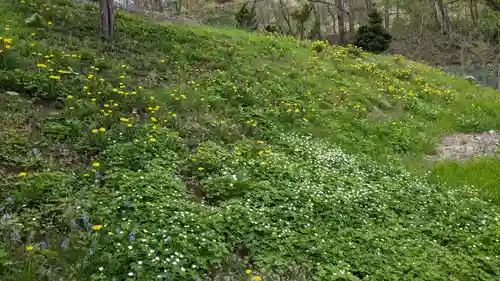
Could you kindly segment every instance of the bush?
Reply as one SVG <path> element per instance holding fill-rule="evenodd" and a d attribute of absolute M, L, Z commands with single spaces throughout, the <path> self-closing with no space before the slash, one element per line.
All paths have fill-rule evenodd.
<path fill-rule="evenodd" d="M 264 29 L 266 32 L 273 33 L 281 33 L 281 30 L 277 25 L 273 24 L 268 24 L 270 25 L 266 25 Z"/>
<path fill-rule="evenodd" d="M 495 43 L 500 41 L 500 12 L 498 12 L 486 10 L 483 14 L 479 20 L 479 29 L 481 33 L 485 35 L 485 36 L 490 42 Z"/>
<path fill-rule="evenodd" d="M 357 39 L 355 45 L 362 48 L 367 51 L 374 53 L 381 53 L 388 49 L 390 45 L 392 39 L 392 35 L 386 30 L 384 28 L 382 24 L 382 19 L 380 15 L 376 9 L 372 9 L 374 10 L 369 14 L 369 19 L 370 19 L 368 24 L 360 27 L 357 32 Z"/>
<path fill-rule="evenodd" d="M 313 43 L 312 48 L 315 52 L 319 53 L 326 49 L 328 45 L 328 42 L 319 40 L 318 40 Z"/>
<path fill-rule="evenodd" d="M 250 30 L 254 30 L 257 28 L 256 15 L 256 10 L 255 3 L 249 10 L 248 6 L 248 3 L 245 3 L 240 9 L 237 13 L 235 17 L 239 27 L 242 28 Z"/>

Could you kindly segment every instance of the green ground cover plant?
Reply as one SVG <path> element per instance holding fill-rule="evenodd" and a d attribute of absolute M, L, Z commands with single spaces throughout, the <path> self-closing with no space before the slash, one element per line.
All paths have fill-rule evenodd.
<path fill-rule="evenodd" d="M 497 205 L 485 199 L 484 194 L 472 186 L 435 184 L 409 171 L 408 162 L 425 169 L 424 155 L 431 153 L 440 134 L 456 131 L 482 131 L 500 128 L 500 108 L 497 91 L 447 76 L 432 68 L 394 56 L 373 56 L 354 47 L 333 47 L 320 42 L 298 42 L 292 38 L 234 30 L 162 24 L 124 13 L 117 14 L 118 36 L 113 42 L 97 41 L 98 11 L 94 5 L 77 5 L 65 1 L 1 0 L 0 11 L 0 116 L 0 198 L 0 272 L 2 280 L 224 280 L 363 280 L 496 280 L 500 273 L 500 214 Z"/>

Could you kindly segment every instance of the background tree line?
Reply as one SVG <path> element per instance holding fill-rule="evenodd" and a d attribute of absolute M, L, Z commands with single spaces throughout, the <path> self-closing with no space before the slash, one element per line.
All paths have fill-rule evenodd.
<path fill-rule="evenodd" d="M 103 36 L 112 36 L 112 31 L 113 19 L 107 20 L 112 1 L 118 6 L 133 11 L 148 11 L 164 16 L 156 17 L 160 20 L 170 20 L 173 15 L 186 21 L 219 26 L 230 26 L 251 29 L 267 29 L 271 31 L 294 36 L 300 39 L 326 40 L 331 43 L 342 45 L 355 43 L 357 30 L 368 23 L 370 10 L 374 7 L 381 12 L 382 26 L 391 32 L 393 39 L 389 52 L 402 54 L 412 59 L 442 65 L 458 65 L 465 67 L 476 65 L 491 67 L 492 62 L 498 62 L 500 35 L 500 0 L 101 0 L 101 19 L 104 24 L 102 30 Z M 245 8 L 255 15 L 242 25 L 241 16 L 238 24 L 238 14 Z"/>

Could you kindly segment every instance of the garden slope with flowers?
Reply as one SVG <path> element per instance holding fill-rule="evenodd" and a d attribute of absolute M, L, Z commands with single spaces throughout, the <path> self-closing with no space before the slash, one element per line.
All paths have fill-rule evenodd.
<path fill-rule="evenodd" d="M 500 106 L 497 93 L 397 56 L 374 56 L 353 48 L 343 48 L 262 34 L 164 24 L 121 13 L 117 14 L 118 37 L 112 42 L 97 41 L 98 13 L 95 6 L 79 6 L 64 1 L 0 0 L 0 199 L 0 279 L 10 280 L 279 280 L 500 280 L 500 212 L 497 205 L 482 197 L 474 187 L 430 184 L 427 179 L 410 172 L 406 161 L 418 162 L 434 149 L 436 140 L 444 133 L 484 131 L 500 129 Z"/>

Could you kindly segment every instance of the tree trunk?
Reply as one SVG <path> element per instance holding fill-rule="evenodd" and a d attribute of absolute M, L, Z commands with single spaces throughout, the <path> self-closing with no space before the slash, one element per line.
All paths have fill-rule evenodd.
<path fill-rule="evenodd" d="M 343 1 L 344 0 L 335 0 L 335 3 L 338 8 L 336 12 L 337 16 L 339 35 L 339 45 L 345 45 L 346 41 L 345 31 L 345 27 L 344 14 L 342 11 L 344 10 Z"/>
<path fill-rule="evenodd" d="M 285 22 L 289 30 L 289 34 L 293 34 L 293 29 L 290 20 L 290 14 L 288 9 L 286 5 L 288 5 L 282 0 L 280 0 L 280 11 Z"/>
<path fill-rule="evenodd" d="M 336 12 L 333 11 L 329 5 L 327 8 L 329 13 L 330 13 L 332 20 L 332 32 L 333 34 L 337 34 L 337 27 Z"/>
<path fill-rule="evenodd" d="M 388 0 L 386 0 L 384 4 L 384 28 L 387 30 L 391 29 L 390 28 L 390 13 L 389 15 L 390 9 L 390 1 Z"/>
<path fill-rule="evenodd" d="M 365 0 L 367 13 L 368 15 L 371 11 L 372 7 L 373 7 L 372 2 L 371 0 Z"/>
<path fill-rule="evenodd" d="M 350 33 L 354 33 L 356 32 L 355 27 L 355 15 L 356 1 L 354 0 L 348 0 L 349 2 L 349 31 Z"/>
<path fill-rule="evenodd" d="M 476 24 L 477 22 L 478 17 L 477 12 L 477 8 L 476 1 L 472 0 L 469 0 L 469 9 L 471 18 L 473 23 Z"/>
<path fill-rule="evenodd" d="M 496 72 L 497 80 L 497 90 L 499 90 L 500 92 L 500 59 L 497 59 L 497 74 Z"/>
<path fill-rule="evenodd" d="M 313 38 L 317 40 L 322 40 L 323 36 L 321 27 L 323 26 L 322 21 L 322 19 L 319 7 L 315 6 L 314 11 L 315 20 L 314 21 L 314 28 L 317 28 L 318 30 L 317 34 L 315 34 L 316 38 Z"/>
<path fill-rule="evenodd" d="M 448 14 L 447 10 L 442 0 L 435 0 L 434 3 L 436 8 L 436 12 L 438 20 L 441 26 L 441 30 L 443 34 L 448 34 L 448 36 L 451 32 L 451 21 Z"/>
<path fill-rule="evenodd" d="M 113 38 L 115 31 L 115 15 L 114 11 L 113 0 L 100 0 L 100 34 L 102 38 L 108 40 L 112 38 Z"/>

